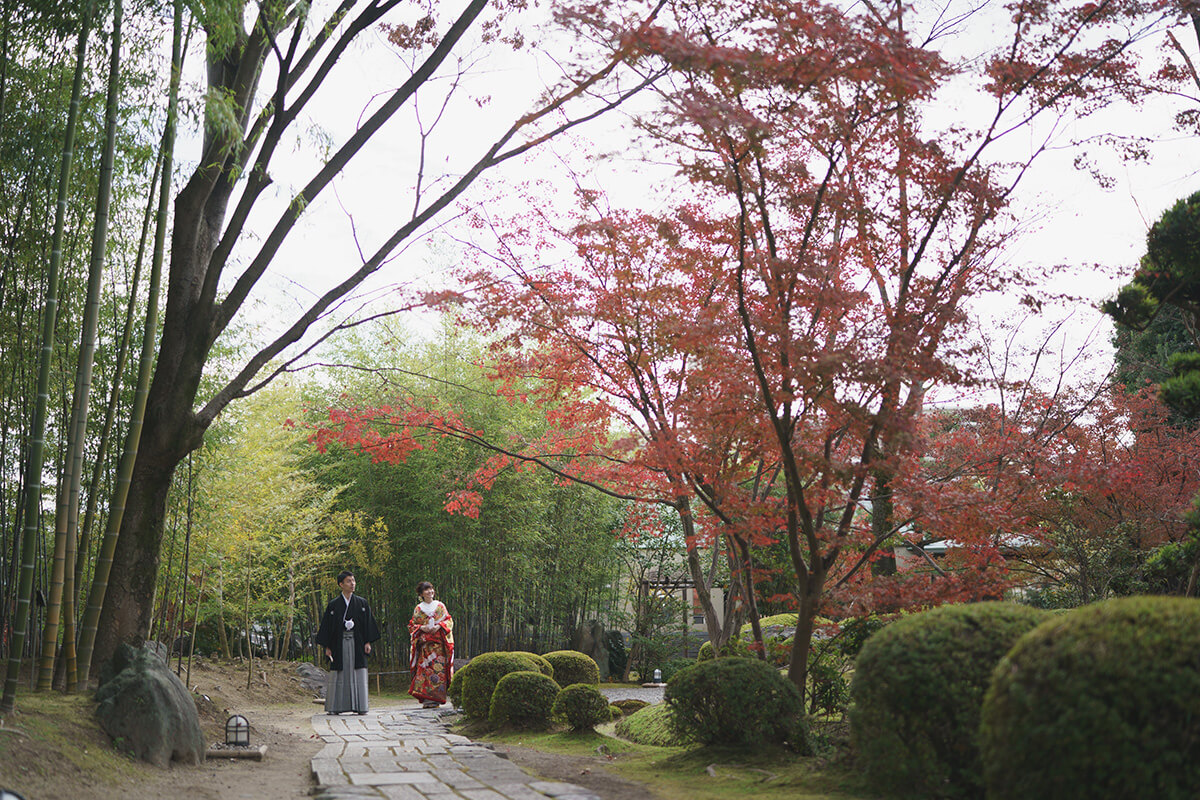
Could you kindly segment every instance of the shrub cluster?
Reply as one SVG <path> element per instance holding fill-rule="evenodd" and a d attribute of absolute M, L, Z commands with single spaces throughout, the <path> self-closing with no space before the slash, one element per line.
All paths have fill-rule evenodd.
<path fill-rule="evenodd" d="M 546 653 L 544 658 L 553 668 L 552 676 L 561 688 L 574 684 L 599 684 L 600 676 L 599 668 L 594 659 L 584 653 L 572 650 L 561 650 Z"/>
<path fill-rule="evenodd" d="M 773 667 L 758 659 L 719 658 L 698 663 L 674 675 L 666 687 L 665 700 L 673 712 L 673 723 L 681 737 L 707 744 L 723 744 L 748 747 L 788 742 L 798 751 L 806 746 L 802 717 L 802 704 L 798 690 Z"/>
<path fill-rule="evenodd" d="M 993 668 L 1017 639 L 1046 619 L 1044 612 L 1011 603 L 979 603 L 941 607 L 896 621 L 867 639 L 856 662 L 851 691 L 850 717 L 854 741 L 865 762 L 867 778 L 878 790 L 924 797 L 971 797 L 981 795 L 981 768 L 977 739 L 980 711 Z"/>
<path fill-rule="evenodd" d="M 468 718 L 485 719 L 489 718 L 492 696 L 498 682 L 504 675 L 519 671 L 534 671 L 553 679 L 553 668 L 546 659 L 533 653 L 516 651 L 484 653 L 474 658 L 454 676 L 448 689 L 452 702 L 460 706 Z M 456 694 L 461 700 L 455 699 Z"/>
<path fill-rule="evenodd" d="M 561 688 L 553 702 L 552 713 L 555 718 L 562 719 L 572 730 L 586 730 L 613 719 L 607 700 L 595 685 L 588 683 L 577 683 Z"/>
<path fill-rule="evenodd" d="M 1054 617 L 1018 641 L 997 667 L 983 705 L 980 739 L 988 797 L 994 800 L 1080 800 L 1103 797 L 1134 800 L 1195 798 L 1200 782 L 1200 600 L 1158 597 L 1134 597 L 1107 601 Z"/>
<path fill-rule="evenodd" d="M 488 721 L 494 727 L 508 726 L 526 728 L 539 728 L 548 725 L 559 688 L 552 678 L 538 671 L 519 670 L 505 674 L 498 679 L 490 702 Z M 469 675 L 467 684 L 469 693 L 471 684 Z"/>

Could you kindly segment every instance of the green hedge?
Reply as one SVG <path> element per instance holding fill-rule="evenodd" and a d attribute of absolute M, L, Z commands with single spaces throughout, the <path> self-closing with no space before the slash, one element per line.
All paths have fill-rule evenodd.
<path fill-rule="evenodd" d="M 877 790 L 903 796 L 938 797 L 982 797 L 982 781 L 978 742 L 979 713 L 993 668 L 1017 639 L 1046 619 L 1044 612 L 1007 602 L 945 606 L 903 618 L 877 632 L 866 641 L 856 661 L 851 690 L 850 718 L 853 736 L 869 781 Z"/>
<path fill-rule="evenodd" d="M 598 685 L 600 680 L 600 674 L 598 666 L 594 659 L 584 653 L 572 650 L 560 650 L 546 653 L 544 657 L 553 669 L 553 677 L 561 688 L 575 684 L 587 684 Z"/>
<path fill-rule="evenodd" d="M 554 704 L 559 688 L 552 678 L 538 671 L 516 671 L 504 675 L 499 679 L 492 694 L 488 717 L 489 723 L 494 727 L 509 726 L 527 728 L 540 728 L 548 726 Z"/>
<path fill-rule="evenodd" d="M 565 687 L 559 691 L 553 702 L 552 715 L 557 719 L 562 719 L 574 730 L 586 730 L 613 719 L 607 700 L 597 687 L 589 683 L 577 683 Z"/>
<path fill-rule="evenodd" d="M 1162 597 L 1135 597 L 1106 601 L 1054 617 L 1018 641 L 997 668 L 984 703 L 980 738 L 988 797 L 997 800 L 1077 800 L 1116 798 L 1123 800 L 1190 800 L 1200 793 L 1200 600 Z"/>
<path fill-rule="evenodd" d="M 800 694 L 796 688 L 773 667 L 757 659 L 720 658 L 699 663 L 674 675 L 665 690 L 665 701 L 674 710 L 674 724 L 682 737 L 706 744 L 721 744 L 748 747 L 789 742 L 796 751 L 806 749 Z"/>
<path fill-rule="evenodd" d="M 471 718 L 485 719 L 489 716 L 492 694 L 498 682 L 504 675 L 518 671 L 535 671 L 553 679 L 553 669 L 546 659 L 533 653 L 514 651 L 485 653 L 475 657 L 459 671 L 461 706 L 465 715 Z M 454 678 L 449 691 L 454 692 Z"/>

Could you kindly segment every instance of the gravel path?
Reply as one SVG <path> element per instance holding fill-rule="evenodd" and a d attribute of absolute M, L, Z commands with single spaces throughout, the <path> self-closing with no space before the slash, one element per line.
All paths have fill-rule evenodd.
<path fill-rule="evenodd" d="M 664 687 L 611 687 L 599 686 L 600 690 L 610 702 L 622 699 L 635 699 L 642 700 L 651 704 L 657 704 L 663 702 L 664 696 Z"/>

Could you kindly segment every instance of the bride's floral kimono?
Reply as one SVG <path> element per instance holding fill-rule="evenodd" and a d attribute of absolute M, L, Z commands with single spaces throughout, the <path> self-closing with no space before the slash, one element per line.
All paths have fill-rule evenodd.
<path fill-rule="evenodd" d="M 452 671 L 454 645 L 452 632 L 453 621 L 444 604 L 436 600 L 428 603 L 418 603 L 408 624 L 410 636 L 410 664 L 411 678 L 409 694 L 427 703 L 445 704 Z M 431 620 L 437 624 L 432 630 L 422 629 Z"/>

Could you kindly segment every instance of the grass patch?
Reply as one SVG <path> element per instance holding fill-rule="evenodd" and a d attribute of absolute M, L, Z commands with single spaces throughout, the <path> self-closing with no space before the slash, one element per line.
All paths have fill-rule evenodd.
<path fill-rule="evenodd" d="M 659 754 L 639 759 L 613 761 L 613 771 L 626 778 L 649 784 L 663 800 L 723 800 L 752 797 L 756 800 L 864 800 L 878 796 L 867 789 L 861 777 L 852 771 L 817 758 L 802 757 L 781 748 L 766 748 L 754 751 L 713 747 L 698 747 L 682 750 L 659 749 Z"/>
<path fill-rule="evenodd" d="M 615 757 L 603 767 L 621 777 L 648 785 L 659 800 L 730 800 L 751 797 L 769 800 L 865 800 L 876 797 L 853 770 L 818 758 L 801 757 L 782 748 L 766 748 L 754 751 L 712 747 L 658 747 L 615 738 L 598 731 L 572 732 L 543 732 L 511 731 L 478 735 L 484 740 L 534 749 L 542 752 L 572 756 L 595 756 L 599 753 Z"/>

